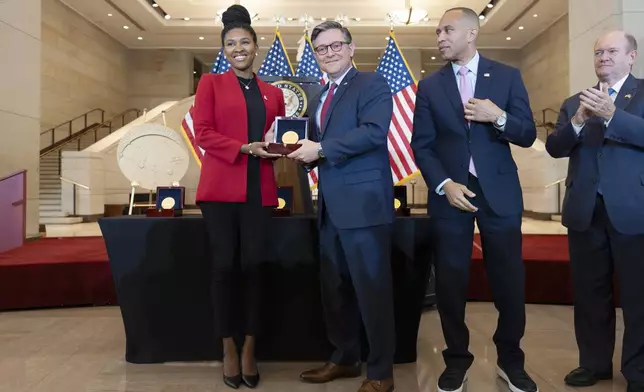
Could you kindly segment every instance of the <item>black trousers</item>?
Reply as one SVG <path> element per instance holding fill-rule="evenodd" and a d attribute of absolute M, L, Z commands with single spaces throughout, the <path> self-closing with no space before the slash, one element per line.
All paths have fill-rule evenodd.
<path fill-rule="evenodd" d="M 212 258 L 211 263 L 211 294 L 217 332 L 223 338 L 247 335 L 257 336 L 260 326 L 260 310 L 262 294 L 262 277 L 260 269 L 267 244 L 272 208 L 248 203 L 199 202 L 199 206 L 206 222 Z"/>
<path fill-rule="evenodd" d="M 519 345 L 525 330 L 525 274 L 522 255 L 521 215 L 502 217 L 495 214 L 489 206 L 477 179 L 470 175 L 467 187 L 477 195 L 470 202 L 478 208 L 476 213 L 463 212 L 457 217 L 442 218 L 432 217 L 432 233 L 436 249 L 435 258 L 436 292 L 437 306 L 447 347 L 443 354 L 444 360 L 448 368 L 468 369 L 473 362 L 474 357 L 469 351 L 469 331 L 465 323 L 465 314 L 474 232 L 475 218 L 480 230 L 484 262 L 495 305 L 499 312 L 498 324 L 493 339 L 497 349 L 498 361 L 506 368 L 524 368 L 525 356 Z"/>
<path fill-rule="evenodd" d="M 335 227 L 328 215 L 324 214 L 320 230 L 321 276 L 322 299 L 328 338 L 335 348 L 330 362 L 341 365 L 352 365 L 361 361 L 361 326 L 364 325 L 369 347 L 369 354 L 367 360 L 367 378 L 375 380 L 382 380 L 393 377 L 393 360 L 395 349 L 395 333 L 391 263 L 391 225 L 351 229 L 339 229 Z"/>
<path fill-rule="evenodd" d="M 590 227 L 582 232 L 568 230 L 574 300 L 574 323 L 580 358 L 579 365 L 597 372 L 612 373 L 612 362 L 615 344 L 616 315 L 613 294 L 613 278 L 615 273 L 619 282 L 620 304 L 622 308 L 625 328 L 624 332 L 621 365 L 622 373 L 628 381 L 644 382 L 644 235 L 628 235 L 617 232 L 613 226 L 607 214 L 603 198 L 598 194 Z"/>

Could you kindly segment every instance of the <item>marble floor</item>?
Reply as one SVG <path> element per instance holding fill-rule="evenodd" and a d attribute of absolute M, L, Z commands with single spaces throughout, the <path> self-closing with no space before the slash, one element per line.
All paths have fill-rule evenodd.
<path fill-rule="evenodd" d="M 46 225 L 46 232 L 42 236 L 53 237 L 96 236 L 102 236 L 98 223 L 78 223 L 80 224 L 62 225 Z M 556 221 L 539 220 L 525 217 L 523 219 L 522 229 L 524 234 L 567 234 L 566 228 L 562 226 L 560 222 Z M 478 232 L 478 227 L 474 229 Z"/>
<path fill-rule="evenodd" d="M 83 308 L 21 311 L 0 313 L 0 392 L 209 392 L 230 390 L 222 384 L 220 363 L 181 363 L 150 365 L 127 364 L 123 359 L 125 339 L 119 308 L 114 307 Z M 527 328 L 523 344 L 527 357 L 526 368 L 538 384 L 541 392 L 577 391 L 565 386 L 562 380 L 566 373 L 577 364 L 577 353 L 572 324 L 572 312 L 569 306 L 527 305 Z M 494 373 L 496 354 L 491 338 L 496 324 L 497 313 L 491 303 L 469 303 L 467 311 L 467 321 L 471 331 L 471 349 L 476 358 L 470 370 L 467 388 L 469 392 L 505 392 L 510 389 Z M 396 392 L 435 392 L 437 379 L 443 369 L 441 353 L 444 344 L 437 312 L 431 308 L 425 312 L 422 318 L 418 343 L 419 355 L 417 363 L 395 366 Z M 318 364 L 304 363 L 260 363 L 262 382 L 257 390 L 267 392 L 346 392 L 357 391 L 361 379 L 338 381 L 324 385 L 301 384 L 298 379 L 299 372 Z M 615 379 L 583 390 L 593 392 L 625 391 L 625 382 L 618 369 L 621 344 L 618 344 L 615 355 Z M 620 343 L 622 334 L 622 316 L 619 312 L 617 338 Z"/>

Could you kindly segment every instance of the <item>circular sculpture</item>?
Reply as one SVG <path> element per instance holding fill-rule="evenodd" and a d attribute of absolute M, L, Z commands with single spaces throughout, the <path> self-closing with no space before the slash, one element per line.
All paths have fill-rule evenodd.
<path fill-rule="evenodd" d="M 189 166 L 189 155 L 179 134 L 171 129 L 159 124 L 148 123 L 136 127 L 131 130 L 120 140 L 117 150 L 117 160 L 120 170 L 133 185 L 150 190 L 155 190 L 159 186 L 167 186 L 179 182 L 185 175 Z"/>

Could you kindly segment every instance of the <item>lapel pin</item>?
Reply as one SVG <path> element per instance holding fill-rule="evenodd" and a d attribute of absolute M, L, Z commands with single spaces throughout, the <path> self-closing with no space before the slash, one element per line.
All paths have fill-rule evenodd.
<path fill-rule="evenodd" d="M 488 73 L 484 73 L 484 75 L 483 76 L 487 78 L 488 77 L 490 77 L 490 74 Z"/>
<path fill-rule="evenodd" d="M 266 96 L 264 94 L 264 99 L 267 101 L 268 100 Z"/>
<path fill-rule="evenodd" d="M 626 94 L 625 97 L 627 99 L 629 99 L 633 96 L 630 94 Z"/>

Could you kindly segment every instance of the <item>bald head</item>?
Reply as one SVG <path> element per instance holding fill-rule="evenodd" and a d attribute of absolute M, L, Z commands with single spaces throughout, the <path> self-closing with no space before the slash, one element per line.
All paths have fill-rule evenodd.
<path fill-rule="evenodd" d="M 630 73 L 633 65 L 637 56 L 637 41 L 632 35 L 620 30 L 605 33 L 597 39 L 594 49 L 594 62 L 596 74 L 600 81 L 608 83 L 611 86 L 618 81 Z"/>
<path fill-rule="evenodd" d="M 460 19 L 460 22 L 470 28 L 479 30 L 480 26 L 479 18 L 475 11 L 469 8 L 465 7 L 456 7 L 447 10 L 444 14 L 453 14 L 456 18 Z"/>
<path fill-rule="evenodd" d="M 473 10 L 465 7 L 458 7 L 447 10 L 441 19 L 436 30 L 438 48 L 444 60 L 451 61 L 461 65 L 465 64 L 476 54 L 476 41 L 480 26 L 478 16 Z"/>

